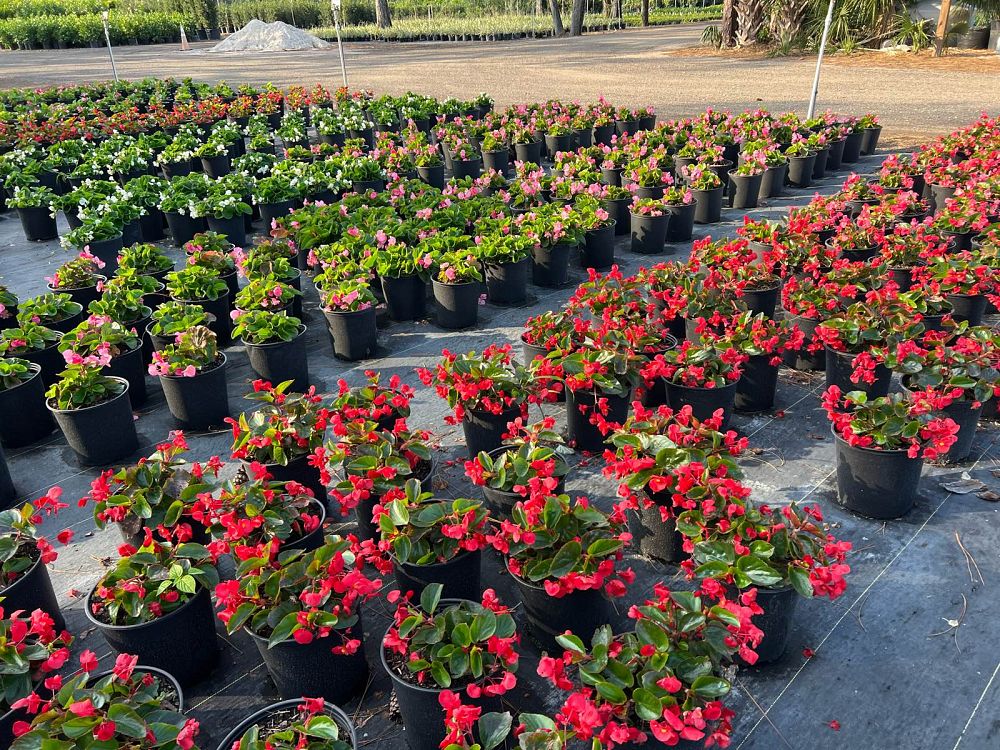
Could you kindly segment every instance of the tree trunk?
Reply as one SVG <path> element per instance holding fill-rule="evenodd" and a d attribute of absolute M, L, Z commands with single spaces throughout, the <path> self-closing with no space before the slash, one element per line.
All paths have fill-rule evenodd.
<path fill-rule="evenodd" d="M 724 0 L 723 7 L 720 32 L 721 33 L 721 48 L 733 48 L 736 44 L 737 22 L 737 14 L 735 8 L 736 0 Z"/>
<path fill-rule="evenodd" d="M 544 12 L 544 5 L 543 0 L 536 0 L 535 5 L 535 15 L 538 16 L 542 15 Z"/>
<path fill-rule="evenodd" d="M 802 31 L 809 6 L 809 0 L 779 0 L 774 12 L 772 23 L 772 35 L 777 42 L 791 41 L 798 37 Z"/>
<path fill-rule="evenodd" d="M 558 4 L 558 0 L 549 0 L 550 8 L 553 20 L 553 32 L 555 36 L 564 36 L 564 29 Z"/>
<path fill-rule="evenodd" d="M 375 0 L 376 25 L 380 28 L 388 28 L 392 26 L 390 10 L 388 0 Z"/>
<path fill-rule="evenodd" d="M 649 26 L 649 0 L 641 0 L 641 25 L 645 27 Z"/>
<path fill-rule="evenodd" d="M 571 20 L 570 33 L 571 36 L 582 36 L 583 30 L 584 18 L 587 4 L 587 0 L 573 0 Z"/>
<path fill-rule="evenodd" d="M 755 44 L 766 20 L 766 0 L 740 0 L 735 4 L 736 18 L 736 45 L 741 46 Z"/>

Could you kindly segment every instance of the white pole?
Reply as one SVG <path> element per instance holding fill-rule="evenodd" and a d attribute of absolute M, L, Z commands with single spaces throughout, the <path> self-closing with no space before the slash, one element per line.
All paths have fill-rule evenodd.
<path fill-rule="evenodd" d="M 813 85 L 807 113 L 807 119 L 811 119 L 815 115 L 815 110 L 820 78 L 821 68 L 831 24 L 835 0 L 829 0 L 829 2 L 825 19 L 817 61 Z"/>
<path fill-rule="evenodd" d="M 119 78 L 117 71 L 110 38 L 108 21 L 109 15 L 107 10 L 102 11 L 102 22 L 111 64 L 115 81 L 118 82 Z"/>
<path fill-rule="evenodd" d="M 334 18 L 339 56 L 342 73 L 343 85 L 346 89 L 348 86 L 348 82 L 345 59 L 340 29 L 340 22 L 339 15 L 341 4 L 341 0 L 331 0 L 331 6 Z"/>

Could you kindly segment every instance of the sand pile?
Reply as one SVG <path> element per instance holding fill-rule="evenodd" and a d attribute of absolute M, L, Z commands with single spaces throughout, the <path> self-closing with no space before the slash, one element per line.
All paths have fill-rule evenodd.
<path fill-rule="evenodd" d="M 249 22 L 240 30 L 231 35 L 211 49 L 210 52 L 275 51 L 299 50 L 330 47 L 329 43 L 307 32 L 280 21 L 268 23 L 255 19 Z"/>

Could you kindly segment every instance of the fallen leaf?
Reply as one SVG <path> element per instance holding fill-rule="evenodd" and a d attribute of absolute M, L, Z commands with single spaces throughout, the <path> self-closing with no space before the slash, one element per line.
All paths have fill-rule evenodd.
<path fill-rule="evenodd" d="M 991 470 L 991 474 L 996 478 L 1000 478 L 1000 470 L 996 469 L 995 470 Z"/>
<path fill-rule="evenodd" d="M 812 649 L 807 647 L 802 650 L 803 657 L 807 659 L 812 659 L 816 652 Z"/>
<path fill-rule="evenodd" d="M 991 502 L 995 502 L 1000 501 L 1000 494 L 997 493 L 991 490 L 984 490 L 976 494 L 981 499 L 986 500 Z"/>
<path fill-rule="evenodd" d="M 824 440 L 825 436 L 821 434 L 813 433 L 809 433 L 808 436 L 810 439 L 817 440 Z"/>
<path fill-rule="evenodd" d="M 841 725 L 839 721 L 834 719 L 828 722 L 827 724 L 829 728 L 835 731 L 840 731 Z"/>
<path fill-rule="evenodd" d="M 960 479 L 955 481 L 940 483 L 943 489 L 954 494 L 968 494 L 979 491 L 986 486 L 983 482 L 971 478 L 967 472 L 963 472 Z"/>

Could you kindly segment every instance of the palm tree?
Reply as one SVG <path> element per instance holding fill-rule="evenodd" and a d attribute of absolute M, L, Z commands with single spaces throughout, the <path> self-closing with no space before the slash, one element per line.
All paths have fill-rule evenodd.
<path fill-rule="evenodd" d="M 736 15 L 736 30 L 735 37 L 737 46 L 744 46 L 756 43 L 761 32 L 767 20 L 767 10 L 768 0 L 740 0 L 735 3 Z"/>

